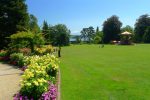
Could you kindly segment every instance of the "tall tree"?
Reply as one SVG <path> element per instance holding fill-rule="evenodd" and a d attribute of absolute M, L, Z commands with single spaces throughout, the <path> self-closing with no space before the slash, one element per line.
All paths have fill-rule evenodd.
<path fill-rule="evenodd" d="M 112 40 L 119 40 L 119 38 L 120 40 L 119 35 L 121 31 L 121 28 L 122 24 L 119 20 L 119 17 L 115 15 L 112 16 L 105 21 L 104 20 L 103 27 L 104 38 L 102 39 L 104 39 L 104 43 L 108 43 Z"/>
<path fill-rule="evenodd" d="M 83 28 L 81 32 L 81 37 L 85 39 L 84 40 L 85 42 L 88 38 L 88 42 L 91 43 L 91 42 L 94 38 L 95 32 L 94 28 L 91 26 L 88 28 Z"/>
<path fill-rule="evenodd" d="M 147 27 L 147 28 L 144 35 L 143 36 L 143 42 L 148 43 L 150 43 L 150 27 Z"/>
<path fill-rule="evenodd" d="M 47 21 L 44 20 L 42 29 L 42 33 L 46 34 L 49 33 L 49 27 Z"/>
<path fill-rule="evenodd" d="M 0 0 L 0 39 L 1 43 L 0 48 L 1 49 L 6 46 L 7 46 L 10 41 L 7 37 L 8 37 L 12 34 L 16 33 L 18 31 L 23 31 L 28 29 L 29 27 L 29 16 L 27 10 L 27 5 L 25 4 L 25 0 Z"/>
<path fill-rule="evenodd" d="M 96 28 L 96 33 L 100 32 L 99 31 L 99 27 Z"/>
<path fill-rule="evenodd" d="M 34 15 L 30 14 L 29 27 L 31 32 L 35 33 L 39 33 L 40 31 L 40 29 L 38 25 L 38 21 L 36 17 Z"/>
<path fill-rule="evenodd" d="M 91 25 L 88 29 L 87 27 L 87 37 L 90 44 L 92 42 L 90 41 L 94 39 L 95 31 L 93 27 Z"/>
<path fill-rule="evenodd" d="M 85 35 L 87 35 L 86 31 L 87 33 L 86 28 L 83 28 L 80 33 L 81 33 L 81 38 L 83 38 L 85 43 L 87 36 Z"/>
<path fill-rule="evenodd" d="M 66 25 L 62 24 L 59 24 L 54 26 L 55 38 L 53 42 L 53 45 L 62 46 L 70 45 L 69 44 L 70 30 L 68 29 Z"/>
<path fill-rule="evenodd" d="M 42 32 L 44 36 L 46 43 L 49 43 L 50 39 L 49 32 L 50 34 L 49 26 L 47 22 L 47 21 L 44 20 L 42 30 Z"/>
<path fill-rule="evenodd" d="M 140 18 L 136 20 L 135 27 L 135 42 L 142 42 L 143 36 L 145 32 L 147 27 L 150 26 L 150 18 L 148 14 L 144 14 L 146 15 L 142 15 L 139 17 Z"/>

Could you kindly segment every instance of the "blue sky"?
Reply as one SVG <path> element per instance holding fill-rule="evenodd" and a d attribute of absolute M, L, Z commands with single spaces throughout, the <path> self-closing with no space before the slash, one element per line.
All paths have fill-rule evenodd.
<path fill-rule="evenodd" d="M 123 23 L 123 26 L 128 25 L 134 26 L 135 23 L 137 18 L 139 18 L 140 15 L 145 14 L 150 14 L 150 0 L 26 0 L 27 6 L 28 4 L 28 9 L 29 13 L 33 14 L 38 18 L 38 22 L 39 26 L 42 26 L 43 21 L 46 20 L 49 24 L 53 25 L 58 24 L 66 24 L 68 28 L 72 31 L 72 34 L 80 34 L 80 31 L 83 29 L 81 28 L 92 26 L 95 28 L 98 26 L 101 30 L 103 22 L 108 18 L 113 15 L 117 15 L 122 23 Z"/>

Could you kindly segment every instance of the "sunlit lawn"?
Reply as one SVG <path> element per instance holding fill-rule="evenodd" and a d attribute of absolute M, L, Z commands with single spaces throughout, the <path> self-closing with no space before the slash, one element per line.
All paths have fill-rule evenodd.
<path fill-rule="evenodd" d="M 62 48 L 61 69 L 61 96 L 62 100 L 150 100 L 150 45 L 146 45 L 126 46 L 107 45 L 103 48 L 99 48 L 99 46 L 97 45 L 76 45 L 65 47 Z"/>

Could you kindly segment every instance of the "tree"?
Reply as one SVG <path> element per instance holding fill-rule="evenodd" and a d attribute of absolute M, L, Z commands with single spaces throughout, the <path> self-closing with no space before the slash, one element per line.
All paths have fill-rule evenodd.
<path fill-rule="evenodd" d="M 96 28 L 96 33 L 100 32 L 99 31 L 99 27 Z"/>
<path fill-rule="evenodd" d="M 42 30 L 42 32 L 44 36 L 46 43 L 49 43 L 50 42 L 50 38 L 49 34 L 50 32 L 48 24 L 44 19 Z"/>
<path fill-rule="evenodd" d="M 95 31 L 93 27 L 91 25 L 88 29 L 87 27 L 87 37 L 90 44 L 92 42 L 90 41 L 94 39 Z"/>
<path fill-rule="evenodd" d="M 83 28 L 81 32 L 80 31 L 81 35 L 81 38 L 85 39 L 84 40 L 85 43 L 87 36 L 87 35 L 86 31 L 87 33 L 86 28 Z"/>
<path fill-rule="evenodd" d="M 38 25 L 38 21 L 36 17 L 34 15 L 30 14 L 29 27 L 31 32 L 35 33 L 39 33 L 40 31 L 40 29 Z"/>
<path fill-rule="evenodd" d="M 121 32 L 123 32 L 127 31 L 131 33 L 134 33 L 134 30 L 131 26 L 127 25 L 121 29 Z"/>
<path fill-rule="evenodd" d="M 17 52 L 19 48 L 22 48 L 27 46 L 28 44 L 29 46 L 30 47 L 32 52 L 34 51 L 34 42 L 32 41 L 34 41 L 33 37 L 34 39 L 34 34 L 30 32 L 25 32 L 21 31 L 23 32 L 17 32 L 16 34 L 12 34 L 10 37 L 11 41 L 10 46 L 12 49 L 17 49 Z"/>
<path fill-rule="evenodd" d="M 81 37 L 85 39 L 84 40 L 85 42 L 87 38 L 88 40 L 88 42 L 91 43 L 91 42 L 94 38 L 95 32 L 94 28 L 91 26 L 88 28 L 83 28 L 81 32 Z"/>
<path fill-rule="evenodd" d="M 65 46 L 69 45 L 69 44 L 70 30 L 66 27 L 67 26 L 63 24 L 59 24 L 54 26 L 54 30 L 52 30 L 56 33 L 55 34 L 53 41 L 53 45 L 61 46 Z"/>
<path fill-rule="evenodd" d="M 139 17 L 140 18 L 136 20 L 135 27 L 135 42 L 142 42 L 142 39 L 147 27 L 150 26 L 150 18 L 148 14 L 144 14 L 146 15 L 142 15 Z"/>
<path fill-rule="evenodd" d="M 144 35 L 143 36 L 143 42 L 148 43 L 150 43 L 150 26 L 148 27 L 147 27 Z"/>
<path fill-rule="evenodd" d="M 34 52 L 34 46 L 37 45 L 37 46 L 45 44 L 44 43 L 44 39 L 41 34 L 34 34 L 31 32 L 30 31 L 26 32 L 22 31 L 23 32 L 17 32 L 16 34 L 12 34 L 10 37 L 11 41 L 10 45 L 9 43 L 10 48 L 15 49 L 17 49 L 17 52 L 19 48 L 23 48 L 29 46 L 32 52 Z"/>
<path fill-rule="evenodd" d="M 103 27 L 104 39 L 104 43 L 108 43 L 112 40 L 119 40 L 120 39 L 119 35 L 121 31 L 121 28 L 122 24 L 119 20 L 119 17 L 115 15 L 112 16 L 105 21 L 104 20 Z"/>
<path fill-rule="evenodd" d="M 42 29 L 42 33 L 47 34 L 49 31 L 49 27 L 47 21 L 44 20 Z"/>
<path fill-rule="evenodd" d="M 98 36 L 102 39 L 103 37 L 103 32 L 99 30 L 99 27 L 97 27 L 96 30 L 95 37 Z"/>
<path fill-rule="evenodd" d="M 16 33 L 18 31 L 23 31 L 28 30 L 29 26 L 29 16 L 27 10 L 27 5 L 25 4 L 25 0 L 0 0 L 0 40 L 1 42 L 0 49 L 5 48 L 3 47 L 7 46 L 10 41 L 9 37 L 8 39 L 7 37 L 8 37 L 12 34 Z"/>

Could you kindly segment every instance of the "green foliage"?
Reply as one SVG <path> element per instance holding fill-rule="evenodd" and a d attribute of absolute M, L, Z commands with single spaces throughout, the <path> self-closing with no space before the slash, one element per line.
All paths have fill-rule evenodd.
<path fill-rule="evenodd" d="M 99 32 L 99 27 L 96 28 L 96 33 Z"/>
<path fill-rule="evenodd" d="M 49 28 L 48 23 L 44 20 L 42 29 L 42 33 L 46 34 L 45 35 L 49 33 Z"/>
<path fill-rule="evenodd" d="M 113 40 L 119 40 L 120 39 L 119 34 L 121 33 L 121 29 L 120 29 L 122 25 L 123 24 L 119 21 L 119 17 L 115 15 L 112 16 L 105 21 L 104 20 L 103 27 L 104 39 L 103 37 L 104 41 L 104 43 L 108 43 Z"/>
<path fill-rule="evenodd" d="M 16 65 L 20 67 L 22 67 L 26 64 L 25 59 L 23 53 L 12 53 L 10 56 L 10 60 L 14 65 L 14 61 Z"/>
<path fill-rule="evenodd" d="M 125 32 L 125 31 L 129 32 L 133 34 L 134 32 L 134 30 L 131 26 L 127 25 L 125 27 L 121 28 L 121 32 Z"/>
<path fill-rule="evenodd" d="M 0 57 L 3 57 L 8 56 L 8 52 L 3 50 L 1 50 L 0 53 Z"/>
<path fill-rule="evenodd" d="M 101 41 L 102 40 L 100 36 L 95 36 L 94 38 L 94 42 L 95 44 L 99 44 Z"/>
<path fill-rule="evenodd" d="M 16 40 L 29 39 L 33 39 L 34 38 L 34 34 L 28 31 L 29 32 L 21 31 L 23 32 L 19 32 L 10 36 L 10 37 L 12 40 Z"/>
<path fill-rule="evenodd" d="M 38 25 L 38 21 L 36 17 L 35 16 L 31 14 L 30 17 L 29 23 L 29 27 L 31 32 L 36 34 L 40 32 L 40 29 Z"/>
<path fill-rule="evenodd" d="M 137 20 L 135 24 L 135 42 L 143 42 L 142 39 L 143 41 L 143 36 L 145 32 L 147 27 L 150 26 L 150 18 L 148 14 L 144 14 L 146 15 L 141 15 Z"/>
<path fill-rule="evenodd" d="M 43 36 L 43 34 L 39 33 L 38 34 L 34 34 L 33 40 L 34 44 L 38 46 L 43 45 L 45 44 L 45 40 Z"/>
<path fill-rule="evenodd" d="M 43 37 L 42 34 L 38 33 L 40 34 L 34 34 L 28 31 L 29 32 L 19 32 L 10 36 L 10 38 L 12 42 L 10 45 L 12 49 L 13 48 L 17 49 L 18 52 L 19 50 L 19 48 L 24 48 L 29 46 L 31 50 L 31 52 L 34 52 L 34 46 L 37 45 L 39 46 L 40 45 L 44 44 L 45 42 Z"/>
<path fill-rule="evenodd" d="M 70 30 L 68 29 L 66 25 L 62 24 L 59 24 L 54 26 L 54 30 L 53 30 L 55 34 L 53 41 L 54 42 L 51 44 L 55 45 L 59 46 L 57 45 L 61 46 L 65 46 L 69 45 L 69 44 Z"/>
<path fill-rule="evenodd" d="M 83 40 L 86 41 L 87 37 L 87 35 L 86 28 L 83 28 L 81 32 L 80 31 L 81 35 L 81 38 L 85 39 Z"/>
<path fill-rule="evenodd" d="M 42 32 L 44 36 L 45 40 L 47 44 L 51 43 L 52 39 L 51 41 L 51 36 L 50 29 L 49 28 L 51 27 L 49 27 L 47 22 L 44 20 L 42 30 Z"/>
<path fill-rule="evenodd" d="M 27 11 L 27 5 L 25 4 L 25 0 L 0 0 L 0 39 L 1 43 L 0 48 L 1 49 L 8 45 L 10 43 L 10 39 L 8 38 L 6 38 L 13 34 L 17 32 L 18 31 L 24 31 L 28 29 L 29 23 L 29 17 Z"/>
<path fill-rule="evenodd" d="M 18 32 L 18 33 L 11 35 L 10 38 L 12 43 L 10 44 L 11 48 L 16 48 L 18 53 L 19 48 L 22 48 L 27 46 L 28 44 L 29 46 L 30 47 L 32 52 L 34 51 L 34 44 L 33 37 L 34 39 L 34 34 L 30 32 Z"/>
<path fill-rule="evenodd" d="M 81 43 L 81 37 L 80 36 L 76 36 L 75 39 L 76 39 L 76 43 Z"/>
<path fill-rule="evenodd" d="M 150 43 L 150 27 L 147 27 L 147 28 L 144 35 L 143 34 L 143 39 L 144 43 Z"/>
<path fill-rule="evenodd" d="M 93 27 L 91 26 L 88 28 L 83 28 L 81 32 L 81 37 L 85 39 L 84 40 L 85 42 L 88 38 L 88 42 L 91 43 L 92 42 L 95 35 L 95 31 Z"/>
<path fill-rule="evenodd" d="M 43 32 L 45 38 L 46 44 L 51 44 L 57 46 L 59 45 L 64 46 L 69 45 L 70 30 L 65 26 L 67 25 L 62 24 L 58 24 L 54 26 L 48 26 L 48 24 L 45 20 L 43 23 L 42 33 Z"/>

